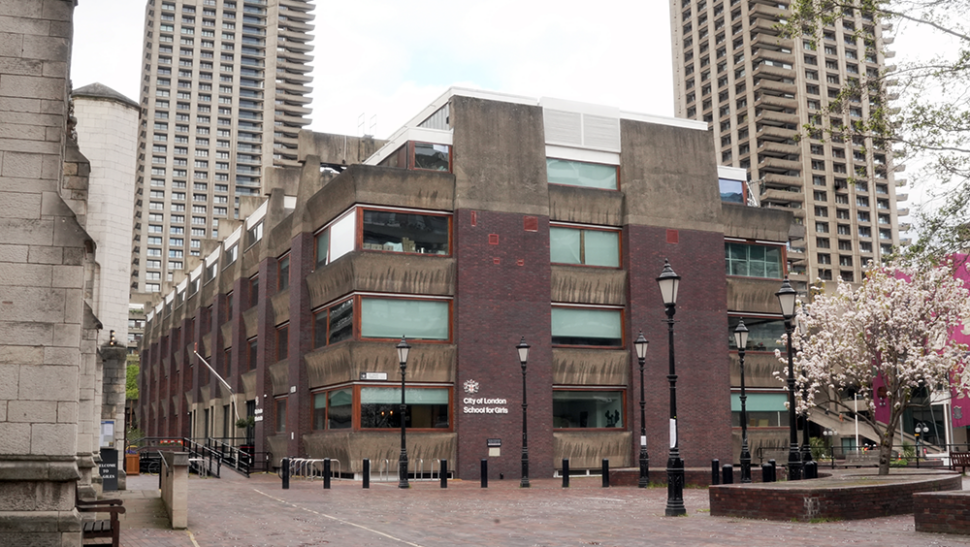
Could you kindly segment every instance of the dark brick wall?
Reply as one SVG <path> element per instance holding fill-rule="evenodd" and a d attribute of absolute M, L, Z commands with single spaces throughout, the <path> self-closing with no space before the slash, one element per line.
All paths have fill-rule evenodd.
<path fill-rule="evenodd" d="M 296 386 L 296 392 L 288 394 L 286 411 L 287 454 L 272 455 L 277 460 L 284 456 L 297 457 L 305 455 L 302 434 L 312 430 L 312 401 L 308 388 L 309 384 L 303 355 L 312 350 L 313 336 L 313 327 L 309 304 L 310 299 L 307 285 L 304 280 L 314 269 L 314 242 L 313 235 L 309 233 L 302 233 L 293 238 L 290 255 L 291 282 L 290 287 L 290 320 L 288 344 L 289 380 L 291 386 Z M 263 435 L 270 436 L 274 434 L 274 419 L 275 404 L 267 398 L 264 414 L 264 422 Z M 269 382 L 268 369 L 273 360 L 268 363 L 264 362 L 266 373 L 265 381 Z M 265 299 L 260 305 L 267 306 L 271 304 Z"/>
<path fill-rule="evenodd" d="M 669 370 L 668 335 L 665 311 L 656 279 L 662 271 L 665 258 L 669 259 L 672 268 L 681 278 L 675 316 L 674 340 L 679 442 L 681 456 L 688 467 L 706 466 L 714 457 L 725 463 L 731 461 L 731 444 L 729 362 L 725 337 L 727 318 L 723 235 L 717 233 L 676 229 L 677 243 L 672 243 L 665 228 L 631 225 L 624 230 L 625 262 L 629 277 L 627 344 L 631 345 L 641 329 L 649 342 L 644 374 L 647 445 L 652 470 L 665 468 L 669 446 L 670 391 L 667 376 Z M 631 351 L 631 388 L 628 394 L 628 422 L 636 433 L 631 451 L 636 462 L 639 456 L 639 368 L 635 353 Z"/>
<path fill-rule="evenodd" d="M 913 495 L 913 504 L 916 532 L 946 533 L 970 535 L 970 492 L 966 491 L 952 492 L 918 493 Z"/>
<path fill-rule="evenodd" d="M 525 215 L 483 211 L 456 211 L 454 223 L 458 276 L 454 308 L 458 357 L 454 415 L 459 440 L 457 473 L 462 479 L 477 479 L 480 475 L 480 459 L 487 457 L 487 438 L 502 439 L 501 457 L 489 458 L 489 475 L 497 478 L 501 473 L 507 478 L 521 478 L 522 404 L 522 375 L 515 347 L 523 336 L 531 346 L 527 369 L 527 388 L 530 477 L 552 477 L 552 395 L 549 238 L 547 218 L 540 218 L 538 231 L 530 232 L 524 230 Z M 509 414 L 464 414 L 463 397 L 506 398 L 505 406 Z M 473 395 L 465 394 L 462 387 L 466 380 L 478 381 L 481 390 Z"/>
<path fill-rule="evenodd" d="M 873 484 L 853 484 L 845 485 L 807 482 L 803 483 L 781 483 L 713 486 L 709 488 L 711 515 L 777 520 L 789 520 L 834 519 L 851 520 L 914 513 L 914 493 L 959 490 L 963 487 L 961 475 L 942 475 L 910 480 L 901 477 L 895 482 L 868 480 Z"/>

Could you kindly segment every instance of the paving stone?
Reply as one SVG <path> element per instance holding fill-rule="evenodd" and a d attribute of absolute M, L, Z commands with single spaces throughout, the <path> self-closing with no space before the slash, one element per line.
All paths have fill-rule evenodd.
<path fill-rule="evenodd" d="M 190 477 L 189 490 L 189 527 L 183 531 L 168 530 L 157 494 L 158 475 L 128 476 L 128 491 L 116 494 L 124 498 L 127 511 L 122 528 L 122 544 L 128 547 L 331 546 L 508 546 L 537 547 L 570 546 L 723 546 L 754 547 L 843 545 L 888 547 L 919 546 L 970 546 L 970 536 L 915 533 L 913 515 L 841 522 L 803 523 L 710 517 L 707 488 L 688 488 L 684 493 L 688 517 L 665 518 L 666 488 L 601 488 L 599 477 L 572 477 L 570 489 L 561 489 L 559 480 L 546 479 L 532 480 L 532 489 L 519 489 L 517 480 L 489 481 L 489 489 L 481 489 L 478 482 L 451 481 L 447 490 L 440 489 L 437 482 L 412 481 L 410 490 L 397 489 L 397 480 L 387 483 L 372 481 L 370 490 L 363 490 L 359 481 L 334 480 L 332 489 L 324 491 L 321 482 L 293 478 L 290 490 L 283 490 L 276 475 L 254 474 L 250 480 L 224 469 L 222 479 Z M 964 489 L 970 487 L 970 479 L 964 479 Z"/>

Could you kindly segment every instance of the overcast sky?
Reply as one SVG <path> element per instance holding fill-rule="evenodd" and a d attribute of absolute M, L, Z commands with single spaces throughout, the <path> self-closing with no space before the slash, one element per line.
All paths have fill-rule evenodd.
<path fill-rule="evenodd" d="M 359 117 L 365 114 L 365 131 L 385 138 L 451 86 L 472 87 L 539 98 L 545 96 L 614 106 L 628 111 L 673 116 L 673 99 L 668 8 L 665 1 L 603 0 L 593 3 L 574 0 L 407 1 L 397 0 L 350 0 L 339 2 L 315 1 L 311 130 L 359 135 Z M 72 77 L 75 88 L 98 81 L 138 101 L 145 0 L 80 0 L 76 9 Z"/>

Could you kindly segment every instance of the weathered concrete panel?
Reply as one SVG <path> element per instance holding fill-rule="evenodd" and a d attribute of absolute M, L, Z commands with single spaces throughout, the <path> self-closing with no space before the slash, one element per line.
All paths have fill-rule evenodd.
<path fill-rule="evenodd" d="M 628 350 L 594 350 L 553 348 L 553 384 L 564 385 L 629 385 L 630 355 Z"/>
<path fill-rule="evenodd" d="M 620 192 L 615 192 L 586 188 L 561 185 L 548 185 L 550 221 L 570 222 L 609 226 L 621 226 L 623 222 L 624 204 L 624 194 Z"/>
<path fill-rule="evenodd" d="M 400 378 L 400 366 L 393 348 L 386 343 L 350 341 L 341 343 L 306 354 L 305 358 L 309 385 L 311 389 L 359 379 L 362 372 L 386 372 L 390 381 Z M 410 352 L 407 369 L 407 380 L 417 382 L 454 382 L 456 351 L 454 344 L 415 344 Z"/>
<path fill-rule="evenodd" d="M 307 458 L 329 458 L 340 461 L 340 472 L 362 473 L 362 459 L 370 458 L 372 475 L 376 477 L 382 472 L 385 460 L 389 460 L 390 475 L 396 476 L 398 470 L 396 466 L 400 452 L 400 430 L 381 432 L 351 432 L 343 430 L 317 432 L 303 436 L 307 449 Z M 409 471 L 414 473 L 419 471 L 419 462 L 423 460 L 425 473 L 430 472 L 431 462 L 446 458 L 449 462 L 455 462 L 456 454 L 457 434 L 449 431 L 442 432 L 409 432 L 407 438 L 409 461 Z"/>
<path fill-rule="evenodd" d="M 775 294 L 780 288 L 783 281 L 774 279 L 751 278 L 741 277 L 727 277 L 727 310 L 734 312 L 741 312 L 771 314 L 780 314 L 780 308 Z"/>
<path fill-rule="evenodd" d="M 559 266 L 553 265 L 551 280 L 551 302 L 561 302 L 594 304 L 625 305 L 627 288 L 626 283 L 627 274 L 624 270 L 614 269 L 565 266 Z"/>
<path fill-rule="evenodd" d="M 621 131 L 622 149 L 620 163 L 620 187 L 626 196 L 637 196 L 626 200 L 626 217 L 623 224 L 635 224 L 668 228 L 721 232 L 721 204 L 713 138 L 710 132 L 672 126 L 621 119 Z"/>
<path fill-rule="evenodd" d="M 562 459 L 566 458 L 570 459 L 570 469 L 601 469 L 603 459 L 608 459 L 612 468 L 628 467 L 632 465 L 632 457 L 629 448 L 632 442 L 632 432 L 623 430 L 611 431 L 570 431 L 558 430 L 553 433 L 553 466 L 560 469 Z"/>
<path fill-rule="evenodd" d="M 450 112 L 453 128 L 453 168 L 455 175 L 455 208 L 503 212 L 507 214 L 523 214 L 549 217 L 549 205 L 543 115 L 541 107 L 456 96 L 451 99 Z M 463 152 L 467 150 L 472 152 L 466 156 Z"/>
<path fill-rule="evenodd" d="M 365 252 L 360 251 L 348 254 L 314 272 L 306 278 L 311 300 L 311 309 L 355 291 L 361 291 L 450 296 L 455 292 L 455 258 L 406 255 L 402 254 Z"/>

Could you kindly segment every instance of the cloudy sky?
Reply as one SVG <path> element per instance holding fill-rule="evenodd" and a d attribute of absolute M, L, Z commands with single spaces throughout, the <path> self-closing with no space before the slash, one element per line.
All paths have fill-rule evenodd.
<path fill-rule="evenodd" d="M 337 1 L 315 0 L 312 130 L 358 135 L 360 115 L 365 115 L 365 131 L 384 138 L 451 86 L 473 87 L 532 97 L 547 96 L 614 106 L 631 111 L 672 116 L 673 100 L 668 9 L 665 1 L 603 0 L 594 3 L 571 0 L 408 1 L 394 0 L 363 0 Z M 79 0 L 75 13 L 75 35 L 72 70 L 75 88 L 97 81 L 138 100 L 145 0 Z"/>

